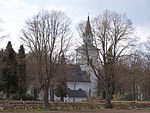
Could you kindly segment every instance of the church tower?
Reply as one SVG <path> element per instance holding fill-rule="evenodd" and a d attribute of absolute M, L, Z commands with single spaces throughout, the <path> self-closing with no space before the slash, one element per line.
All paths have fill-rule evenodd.
<path fill-rule="evenodd" d="M 97 49 L 93 44 L 93 35 L 91 26 L 89 18 L 89 16 L 88 16 L 84 30 L 82 35 L 83 43 L 81 46 L 76 49 L 77 56 L 76 59 L 76 63 L 79 64 L 83 65 L 88 64 L 86 53 L 87 51 L 88 53 L 90 58 L 93 62 L 97 62 Z"/>
<path fill-rule="evenodd" d="M 82 35 L 83 43 L 81 46 L 76 49 L 76 63 L 80 65 L 81 69 L 81 70 L 86 71 L 90 79 L 91 83 L 91 85 L 89 91 L 91 94 L 89 95 L 93 96 L 97 96 L 97 78 L 94 73 L 93 70 L 89 64 L 87 59 L 86 52 L 88 51 L 89 56 L 91 60 L 95 63 L 97 63 L 98 56 L 97 52 L 97 48 L 93 45 L 93 35 L 91 26 L 89 18 L 89 16 L 88 16 L 85 27 L 84 31 Z"/>

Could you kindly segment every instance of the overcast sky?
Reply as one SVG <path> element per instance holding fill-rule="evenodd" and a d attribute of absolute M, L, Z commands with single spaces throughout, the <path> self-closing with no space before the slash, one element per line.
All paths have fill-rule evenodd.
<path fill-rule="evenodd" d="M 143 39 L 149 35 L 150 35 L 150 0 L 0 0 L 0 17 L 2 22 L 0 26 L 3 30 L 3 31 L 0 35 L 3 34 L 9 34 L 9 37 L 0 43 L 0 47 L 5 47 L 7 43 L 8 40 L 12 41 L 13 47 L 16 49 L 18 49 L 21 43 L 20 44 L 19 38 L 21 34 L 20 32 L 23 27 L 25 24 L 25 20 L 26 20 L 36 14 L 42 9 L 51 10 L 60 10 L 64 12 L 71 18 L 73 26 L 74 32 L 76 32 L 75 27 L 79 22 L 87 19 L 88 14 L 89 12 L 90 18 L 97 16 L 107 9 L 113 11 L 115 11 L 122 14 L 126 13 L 127 17 L 131 19 L 133 23 L 136 28 L 136 36 L 141 38 L 142 39 Z"/>

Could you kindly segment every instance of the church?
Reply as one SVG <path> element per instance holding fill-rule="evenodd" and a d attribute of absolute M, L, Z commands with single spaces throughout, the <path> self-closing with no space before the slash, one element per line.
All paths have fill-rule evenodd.
<path fill-rule="evenodd" d="M 87 47 L 89 54 L 91 60 L 95 63 L 97 63 L 97 56 L 96 47 L 93 46 L 93 36 L 90 23 L 89 16 L 88 16 L 84 30 L 82 37 L 83 39 L 83 44 L 76 49 L 76 63 L 74 64 L 67 64 L 70 66 L 68 66 L 69 68 L 65 76 L 67 81 L 67 97 L 64 98 L 64 101 L 67 102 L 81 102 L 87 100 L 87 98 L 92 97 L 96 97 L 97 95 L 97 78 L 94 73 L 87 60 L 86 55 L 85 47 Z M 32 82 L 27 93 L 28 93 L 34 96 L 36 93 L 36 97 L 40 100 L 42 100 L 43 96 L 43 95 L 42 91 L 38 92 L 35 90 L 38 87 L 35 81 L 33 82 L 32 80 Z M 54 101 L 59 101 L 61 97 L 57 97 L 55 94 L 54 97 Z M 50 96 L 49 94 L 49 98 L 50 100 Z"/>

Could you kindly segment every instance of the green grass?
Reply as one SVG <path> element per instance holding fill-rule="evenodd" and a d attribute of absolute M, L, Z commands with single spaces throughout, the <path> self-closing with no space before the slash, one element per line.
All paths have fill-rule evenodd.
<path fill-rule="evenodd" d="M 43 109 L 37 108 L 39 109 L 6 109 L 6 110 L 4 109 L 0 109 L 0 112 L 37 112 L 46 111 Z"/>
<path fill-rule="evenodd" d="M 148 108 L 144 108 L 144 110 L 150 110 L 150 107 L 146 107 Z"/>

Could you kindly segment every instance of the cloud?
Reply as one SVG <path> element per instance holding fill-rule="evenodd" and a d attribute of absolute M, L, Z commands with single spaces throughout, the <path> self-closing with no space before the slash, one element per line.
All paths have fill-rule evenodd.
<path fill-rule="evenodd" d="M 38 12 L 43 9 L 50 10 L 60 10 L 66 13 L 73 21 L 73 28 L 75 28 L 75 25 L 79 23 L 80 21 L 85 20 L 88 14 L 88 11 L 90 14 L 90 18 L 96 16 L 104 10 L 106 9 L 118 11 L 116 12 L 121 13 L 127 13 L 127 16 L 133 20 L 134 20 L 134 24 L 139 24 L 137 25 L 136 26 L 136 30 L 135 35 L 143 40 L 149 35 L 150 31 L 150 25 L 147 10 L 148 12 L 147 4 L 146 0 L 139 1 L 133 0 L 95 0 L 94 2 L 91 0 L 41 0 L 0 0 L 0 17 L 3 21 L 4 22 L 0 24 L 6 35 L 10 34 L 11 39 L 8 40 L 14 40 L 12 41 L 17 42 L 20 34 L 20 30 L 23 28 L 25 21 L 26 20 L 34 15 Z M 149 22 L 147 23 L 144 22 Z"/>
<path fill-rule="evenodd" d="M 31 18 L 38 12 L 43 9 L 50 10 L 60 10 L 64 11 L 68 8 L 67 7 L 54 5 L 50 4 L 46 4 L 43 2 L 44 4 L 40 4 L 29 2 L 31 1 L 23 0 L 0 0 L 0 17 L 3 21 L 4 22 L 0 24 L 0 26 L 3 30 L 3 35 L 9 35 L 9 37 L 4 40 L 2 44 L 2 42 L 0 43 L 0 47 L 5 47 L 7 42 L 7 41 L 11 40 L 13 45 L 14 45 L 15 49 L 17 49 L 19 45 L 20 41 L 19 38 L 21 33 L 20 32 L 24 25 L 25 25 L 25 21 L 29 18 Z M 2 32 L 1 33 L 2 35 Z"/>
<path fill-rule="evenodd" d="M 146 39 L 149 35 L 150 37 L 150 22 L 144 25 L 137 25 L 136 27 L 135 36 L 140 39 L 140 42 L 146 41 Z"/>
<path fill-rule="evenodd" d="M 8 9 L 15 9 L 19 8 L 24 7 L 25 3 L 25 1 L 23 0 L 4 0 L 0 1 L 1 6 L 5 9 L 5 8 Z"/>

